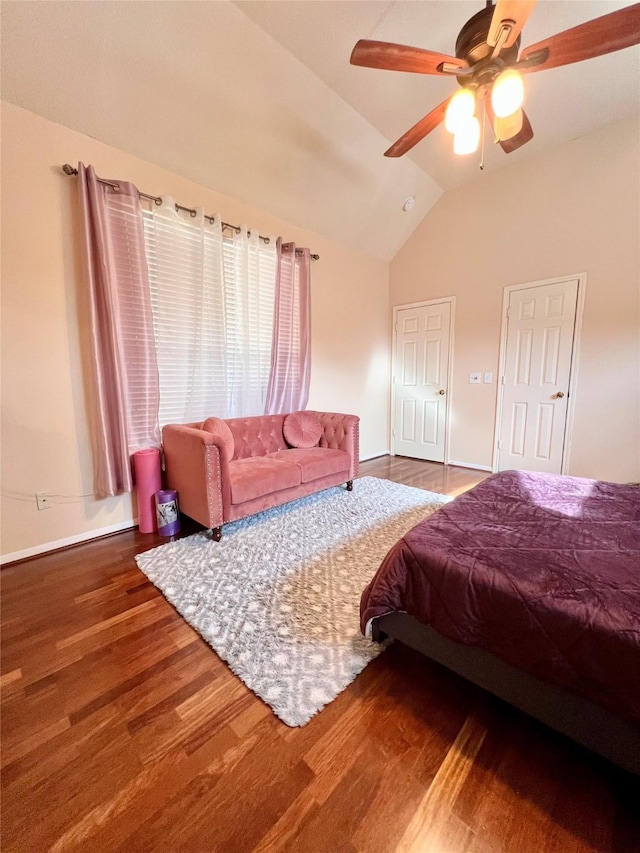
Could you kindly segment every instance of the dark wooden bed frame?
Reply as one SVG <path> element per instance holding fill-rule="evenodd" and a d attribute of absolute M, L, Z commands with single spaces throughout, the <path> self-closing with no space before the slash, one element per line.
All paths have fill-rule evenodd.
<path fill-rule="evenodd" d="M 485 650 L 452 642 L 405 613 L 394 612 L 373 620 L 373 639 L 380 642 L 389 637 L 404 643 L 535 718 L 629 771 L 640 775 L 640 730 L 629 722 L 619 719 L 605 709 L 582 697 L 541 681 L 512 667 Z"/>

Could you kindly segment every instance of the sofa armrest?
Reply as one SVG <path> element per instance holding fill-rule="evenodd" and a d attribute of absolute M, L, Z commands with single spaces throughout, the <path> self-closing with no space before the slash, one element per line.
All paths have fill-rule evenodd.
<path fill-rule="evenodd" d="M 228 461 L 223 439 L 214 433 L 191 426 L 170 423 L 163 428 L 163 446 L 167 487 L 177 490 L 180 510 L 209 529 L 223 526 L 230 503 L 230 490 Z"/>
<path fill-rule="evenodd" d="M 351 459 L 349 474 L 349 479 L 352 480 L 357 476 L 359 468 L 359 417 L 354 415 L 337 413 L 315 412 L 319 417 L 322 425 L 323 431 L 319 441 L 319 446 L 342 450 L 348 453 Z"/>

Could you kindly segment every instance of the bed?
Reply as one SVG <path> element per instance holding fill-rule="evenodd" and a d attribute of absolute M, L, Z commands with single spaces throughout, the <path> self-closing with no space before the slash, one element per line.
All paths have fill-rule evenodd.
<path fill-rule="evenodd" d="M 491 476 L 410 530 L 388 553 L 361 599 L 361 629 L 376 641 L 391 636 L 415 648 L 629 770 L 640 774 L 640 488 L 558 475 L 508 471 Z"/>

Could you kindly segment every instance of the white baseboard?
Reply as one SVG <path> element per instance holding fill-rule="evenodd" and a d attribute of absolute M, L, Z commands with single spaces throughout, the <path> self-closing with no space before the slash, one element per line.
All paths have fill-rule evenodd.
<path fill-rule="evenodd" d="M 99 538 L 103 536 L 133 528 L 137 525 L 137 520 L 129 520 L 95 530 L 90 531 L 50 542 L 4 555 L 0 557 L 0 564 L 5 565 L 20 560 L 41 554 L 57 550 L 86 541 Z"/>
<path fill-rule="evenodd" d="M 450 460 L 447 464 L 460 467 L 483 471 L 492 472 L 493 468 L 490 466 L 482 465 L 466 462 Z"/>
<path fill-rule="evenodd" d="M 481 465 L 467 462 L 455 461 L 451 460 L 444 464 L 483 471 L 492 472 L 493 468 L 490 466 Z M 385 450 L 378 453 L 376 453 L 360 458 L 360 462 L 366 461 L 387 455 L 394 456 L 391 450 Z"/>

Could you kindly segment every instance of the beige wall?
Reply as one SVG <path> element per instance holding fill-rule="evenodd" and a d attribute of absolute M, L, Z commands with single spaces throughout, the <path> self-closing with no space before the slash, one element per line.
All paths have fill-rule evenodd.
<path fill-rule="evenodd" d="M 640 259 L 640 131 L 636 119 L 615 124 L 573 141 L 548 154 L 479 177 L 476 181 L 446 193 L 392 261 L 390 272 L 391 306 L 455 294 L 456 306 L 450 460 L 481 466 L 492 465 L 502 297 L 505 286 L 586 272 L 587 280 L 569 474 L 619 481 L 640 480 L 640 353 L 639 349 Z M 493 371 L 493 385 L 469 385 L 468 372 Z"/>
<path fill-rule="evenodd" d="M 86 336 L 78 305 L 79 265 L 74 207 L 76 182 L 60 173 L 61 163 L 92 163 L 100 175 L 131 180 L 145 192 L 172 195 L 183 204 L 203 206 L 207 212 L 220 212 L 227 221 L 252 224 L 262 232 L 280 234 L 318 252 L 322 260 L 312 265 L 313 313 L 311 408 L 352 412 L 361 416 L 361 454 L 363 458 L 388 451 L 388 264 L 201 186 L 182 177 L 6 103 L 2 104 L 2 554 L 16 556 L 133 524 L 133 508 L 130 496 L 95 500 L 85 398 L 82 349 Z M 35 500 L 37 490 L 55 494 L 52 508 L 38 512 Z"/>
<path fill-rule="evenodd" d="M 74 209 L 75 182 L 59 172 L 62 162 L 93 162 L 100 175 L 127 178 L 151 193 L 170 193 L 179 200 L 292 239 L 320 253 L 321 261 L 313 266 L 313 363 L 310 407 L 357 412 L 361 418 L 361 457 L 387 452 L 389 306 L 455 294 L 456 302 L 450 459 L 472 465 L 491 466 L 496 385 L 469 386 L 468 371 L 497 372 L 502 296 L 504 286 L 583 272 L 588 274 L 570 473 L 621 481 L 640 479 L 639 378 L 640 218 L 639 130 L 635 121 L 623 122 L 574 141 L 547 155 L 492 173 L 446 194 L 394 259 L 389 272 L 386 264 L 141 160 L 4 102 L 2 113 L 2 555 L 17 556 L 133 524 L 131 497 L 95 500 L 84 389 L 82 350 L 85 335 L 78 305 L 79 270 Z M 55 494 L 52 509 L 38 511 L 34 500 L 37 490 Z"/>

